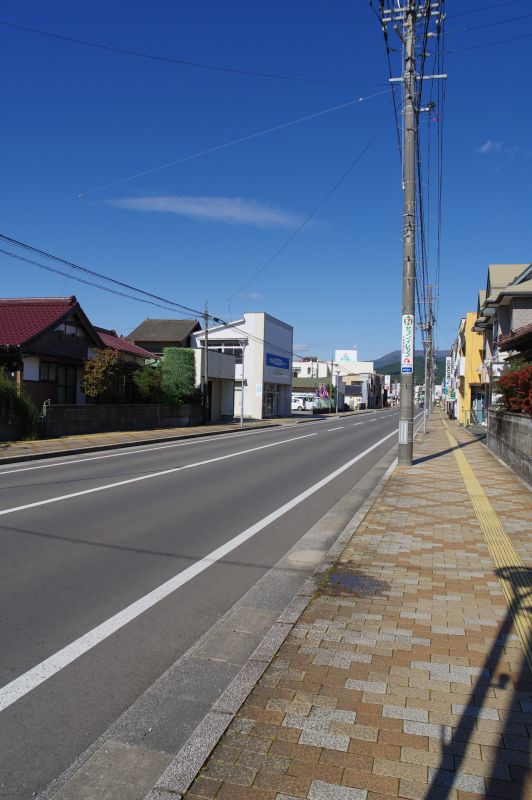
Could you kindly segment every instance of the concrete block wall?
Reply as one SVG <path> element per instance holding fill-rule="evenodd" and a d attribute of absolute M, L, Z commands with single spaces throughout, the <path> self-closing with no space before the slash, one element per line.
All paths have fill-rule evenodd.
<path fill-rule="evenodd" d="M 191 405 L 133 404 L 91 404 L 89 405 L 53 405 L 47 408 L 41 435 L 46 438 L 51 437 L 113 431 L 140 430 L 174 427 L 183 427 L 202 424 L 202 407 Z"/>
<path fill-rule="evenodd" d="M 490 409 L 488 414 L 487 435 L 487 446 L 516 472 L 528 482 L 532 484 L 532 417 L 524 414 L 494 411 Z"/>

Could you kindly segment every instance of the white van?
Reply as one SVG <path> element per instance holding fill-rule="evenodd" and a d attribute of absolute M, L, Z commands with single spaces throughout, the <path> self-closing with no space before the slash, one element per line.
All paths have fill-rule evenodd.
<path fill-rule="evenodd" d="M 299 411 L 312 410 L 316 404 L 316 399 L 315 395 L 309 394 L 297 393 L 292 395 L 291 408 L 292 411 Z"/>

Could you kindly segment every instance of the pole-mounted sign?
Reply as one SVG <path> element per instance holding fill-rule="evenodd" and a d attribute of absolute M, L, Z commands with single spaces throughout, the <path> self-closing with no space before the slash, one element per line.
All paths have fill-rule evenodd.
<path fill-rule="evenodd" d="M 401 355 L 401 373 L 412 373 L 414 364 L 414 316 L 410 314 L 402 314 L 402 332 Z"/>

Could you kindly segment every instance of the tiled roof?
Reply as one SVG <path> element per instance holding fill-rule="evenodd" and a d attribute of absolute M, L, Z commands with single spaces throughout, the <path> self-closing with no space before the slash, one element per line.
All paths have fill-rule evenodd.
<path fill-rule="evenodd" d="M 78 305 L 75 295 L 70 297 L 28 298 L 0 298 L 0 346 L 20 346 L 40 333 L 50 327 Z"/>
<path fill-rule="evenodd" d="M 154 355 L 148 351 L 121 337 L 114 331 L 96 327 L 96 330 L 100 338 L 106 347 L 123 352 L 132 354 L 140 357 L 153 359 Z"/>
<path fill-rule="evenodd" d="M 518 349 L 519 345 L 525 344 L 527 341 L 529 344 L 532 337 L 532 322 L 526 325 L 511 331 L 506 335 L 500 335 L 497 341 L 499 348 L 504 351 L 514 349 Z"/>
<path fill-rule="evenodd" d="M 201 329 L 197 320 L 177 319 L 148 319 L 145 320 L 126 337 L 129 341 L 154 342 L 180 342 L 184 340 L 194 331 Z"/>

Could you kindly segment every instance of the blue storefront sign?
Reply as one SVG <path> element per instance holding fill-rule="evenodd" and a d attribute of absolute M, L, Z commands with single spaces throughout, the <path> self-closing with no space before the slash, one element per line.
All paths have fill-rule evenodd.
<path fill-rule="evenodd" d="M 289 358 L 269 353 L 266 353 L 266 365 L 269 366 L 289 370 L 290 366 L 290 362 Z"/>

